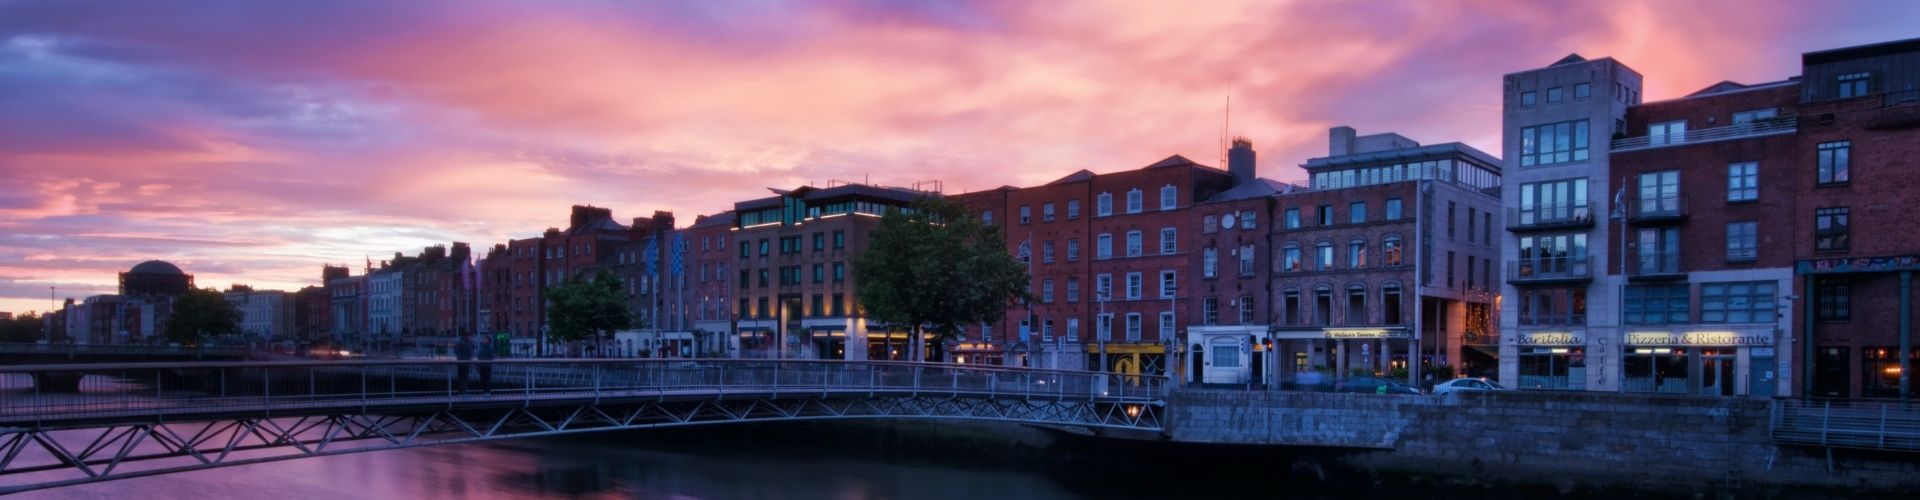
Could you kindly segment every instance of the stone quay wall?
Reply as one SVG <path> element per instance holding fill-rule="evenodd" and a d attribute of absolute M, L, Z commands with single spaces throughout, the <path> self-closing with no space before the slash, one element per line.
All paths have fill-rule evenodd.
<path fill-rule="evenodd" d="M 1354 451 L 1334 454 L 1347 465 L 1386 471 L 1443 474 L 1490 480 L 1542 481 L 1566 485 L 1599 485 L 1648 488 L 1828 487 L 1873 490 L 1920 490 L 1920 454 L 1835 450 L 1830 460 L 1827 449 L 1776 445 L 1769 439 L 1770 403 L 1765 400 L 1706 397 L 1570 392 L 1497 391 L 1421 396 L 1187 389 L 1170 394 L 1168 435 L 1179 442 L 1342 448 Z"/>

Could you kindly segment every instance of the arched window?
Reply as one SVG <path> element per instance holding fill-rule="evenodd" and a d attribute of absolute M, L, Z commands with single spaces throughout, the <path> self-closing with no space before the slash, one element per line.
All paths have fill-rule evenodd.
<path fill-rule="evenodd" d="M 1321 241 L 1316 246 L 1316 252 L 1315 259 L 1316 265 L 1315 270 L 1320 271 L 1325 271 L 1332 270 L 1334 266 L 1334 251 L 1332 243 L 1327 241 Z"/>
<path fill-rule="evenodd" d="M 1346 308 L 1346 325 L 1361 325 L 1368 324 L 1367 299 L 1367 291 L 1364 285 L 1356 283 L 1349 285 L 1348 290 Z"/>
<path fill-rule="evenodd" d="M 1284 272 L 1297 272 L 1303 270 L 1303 265 L 1300 244 L 1289 242 L 1283 248 L 1281 254 L 1281 270 Z"/>
<path fill-rule="evenodd" d="M 1382 301 L 1383 323 L 1389 325 L 1396 325 L 1404 323 L 1404 316 L 1402 310 L 1402 288 L 1397 282 L 1390 282 L 1382 286 Z"/>
<path fill-rule="evenodd" d="M 1383 238 L 1383 265 L 1388 266 L 1398 266 L 1403 265 L 1401 240 L 1399 236 L 1395 235 L 1390 235 Z"/>
<path fill-rule="evenodd" d="M 1348 248 L 1348 257 L 1349 267 L 1356 269 L 1365 269 L 1368 265 L 1367 245 L 1365 239 L 1355 239 L 1350 242 Z"/>

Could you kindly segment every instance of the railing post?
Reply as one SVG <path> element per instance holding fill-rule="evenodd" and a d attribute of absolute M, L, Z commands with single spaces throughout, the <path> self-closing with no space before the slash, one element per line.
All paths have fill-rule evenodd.
<path fill-rule="evenodd" d="M 1821 443 L 1823 446 L 1827 444 L 1830 422 L 1831 402 L 1823 402 L 1823 413 L 1821 431 Z"/>
<path fill-rule="evenodd" d="M 1886 448 L 1886 442 L 1887 432 L 1886 428 L 1887 420 L 1887 410 L 1890 405 L 1886 404 L 1881 404 L 1879 436 L 1879 448 L 1884 449 Z"/>
<path fill-rule="evenodd" d="M 595 398 L 597 400 L 601 397 L 600 364 L 596 363 L 589 365 L 592 367 L 591 374 L 592 381 Z"/>

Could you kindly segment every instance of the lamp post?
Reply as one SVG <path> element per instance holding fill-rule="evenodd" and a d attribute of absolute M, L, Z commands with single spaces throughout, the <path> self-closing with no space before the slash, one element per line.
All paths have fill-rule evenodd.
<path fill-rule="evenodd" d="M 1105 309 L 1105 304 L 1108 299 L 1109 292 L 1105 290 L 1096 291 L 1097 301 L 1100 306 L 1100 312 L 1096 319 L 1096 336 L 1099 348 L 1099 359 L 1100 367 L 1099 372 L 1103 373 L 1107 372 L 1108 363 L 1106 345 L 1110 334 L 1111 324 Z"/>
<path fill-rule="evenodd" d="M 1175 284 L 1166 288 L 1164 294 L 1169 302 L 1168 316 L 1169 320 L 1167 327 L 1161 334 L 1163 341 L 1166 345 L 1163 351 L 1163 357 L 1168 357 L 1162 362 L 1162 369 L 1170 381 L 1175 374 L 1170 372 L 1174 361 L 1171 357 L 1175 340 L 1178 334 L 1176 300 L 1179 285 Z"/>

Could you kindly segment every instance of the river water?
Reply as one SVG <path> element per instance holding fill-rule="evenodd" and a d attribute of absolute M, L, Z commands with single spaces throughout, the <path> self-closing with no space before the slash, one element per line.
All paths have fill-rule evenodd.
<path fill-rule="evenodd" d="M 23 493 L 21 499 L 180 499 L 241 498 L 267 500 L 574 498 L 720 499 L 1028 499 L 1111 498 L 1509 498 L 1646 496 L 1561 491 L 1544 486 L 1489 485 L 1335 470 L 1325 455 L 1260 447 L 1201 446 L 1077 437 L 1012 426 L 946 424 L 938 422 L 816 423 L 724 425 L 589 434 L 371 452 L 273 462 L 97 483 Z"/>

